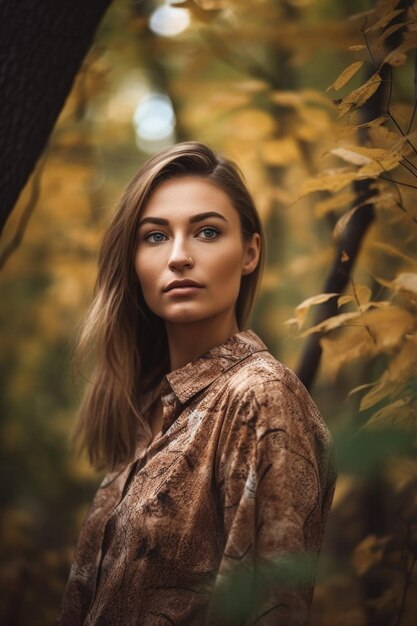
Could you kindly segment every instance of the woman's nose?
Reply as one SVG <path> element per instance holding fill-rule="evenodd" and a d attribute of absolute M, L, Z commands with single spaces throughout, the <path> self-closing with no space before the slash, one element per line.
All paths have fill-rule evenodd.
<path fill-rule="evenodd" d="M 194 264 L 192 257 L 188 254 L 183 245 L 179 244 L 173 246 L 170 257 L 168 263 L 169 268 L 174 271 L 175 270 L 182 269 L 186 267 L 192 267 Z"/>

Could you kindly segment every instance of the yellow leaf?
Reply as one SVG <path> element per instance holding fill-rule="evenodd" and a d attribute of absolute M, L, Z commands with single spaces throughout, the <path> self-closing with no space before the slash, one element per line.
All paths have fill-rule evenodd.
<path fill-rule="evenodd" d="M 358 61 L 351 63 L 348 67 L 344 69 L 338 77 L 326 90 L 334 89 L 336 91 L 343 87 L 364 65 L 364 61 Z"/>
<path fill-rule="evenodd" d="M 408 145 L 401 139 L 394 145 L 387 149 L 383 148 L 372 148 L 360 146 L 349 146 L 332 150 L 331 152 L 349 162 L 360 166 L 363 165 L 361 172 L 364 174 L 373 171 L 384 171 L 392 169 L 397 166 L 403 157 L 403 154 L 408 151 Z M 377 168 L 374 167 L 377 163 Z"/>
<path fill-rule="evenodd" d="M 334 293 L 323 293 L 308 298 L 298 305 L 295 310 L 296 318 L 298 320 L 299 328 L 300 328 L 304 325 L 309 309 L 313 305 L 320 304 L 327 301 L 332 298 L 340 294 Z"/>
<path fill-rule="evenodd" d="M 374 127 L 378 127 L 385 123 L 387 118 L 382 116 L 370 121 L 357 125 L 350 125 L 335 129 L 335 139 L 340 140 L 357 133 L 359 128 L 364 128 L 373 129 Z"/>
<path fill-rule="evenodd" d="M 367 389 L 370 387 L 374 387 L 376 383 L 374 382 L 370 383 L 368 383 L 360 385 L 350 390 L 348 394 L 347 395 L 348 398 L 362 390 Z"/>
<path fill-rule="evenodd" d="M 351 192 L 344 192 L 337 195 L 331 196 L 325 200 L 316 203 L 315 208 L 315 215 L 320 218 L 332 211 L 339 208 L 350 205 L 355 199 L 355 195 Z"/>
<path fill-rule="evenodd" d="M 360 284 L 356 284 L 355 287 L 355 293 L 358 300 L 360 304 L 363 304 L 369 302 L 371 297 L 372 293 L 371 289 L 366 285 Z"/>
<path fill-rule="evenodd" d="M 348 47 L 348 50 L 351 51 L 361 51 L 366 49 L 366 45 L 362 44 L 356 44 Z"/>
<path fill-rule="evenodd" d="M 234 84 L 233 86 L 236 90 L 251 93 L 257 93 L 268 89 L 268 82 L 258 79 L 246 79 L 248 80 L 243 80 Z"/>
<path fill-rule="evenodd" d="M 227 119 L 228 132 L 240 137 L 246 141 L 253 141 L 268 138 L 277 128 L 276 122 L 273 116 L 260 110 L 254 109 L 247 109 L 233 114 L 233 117 Z"/>
<path fill-rule="evenodd" d="M 293 317 L 295 318 L 290 318 L 284 321 L 283 320 L 283 325 L 285 325 L 299 328 L 299 323 L 297 318 Z"/>
<path fill-rule="evenodd" d="M 385 371 L 378 382 L 373 384 L 372 388 L 361 400 L 359 410 L 361 411 L 365 411 L 393 393 L 398 387 L 397 383 L 389 380 L 389 372 Z"/>
<path fill-rule="evenodd" d="M 363 428 L 367 429 L 372 428 L 394 427 L 407 428 L 414 430 L 416 425 L 416 407 L 411 403 L 410 403 L 408 398 L 402 398 L 391 403 L 374 413 L 367 421 Z"/>
<path fill-rule="evenodd" d="M 341 216 L 337 221 L 333 230 L 332 236 L 336 242 L 341 238 L 353 215 L 355 214 L 359 207 L 353 207 L 353 208 Z"/>
<path fill-rule="evenodd" d="M 354 300 L 354 296 L 351 294 L 346 294 L 339 297 L 337 303 L 338 308 L 339 308 L 345 304 Z"/>
<path fill-rule="evenodd" d="M 404 21 L 399 23 L 393 24 L 393 25 L 383 31 L 381 35 L 377 41 L 374 45 L 375 48 L 379 48 L 385 41 L 387 37 L 388 37 L 401 28 L 402 28 L 406 25 Z"/>
<path fill-rule="evenodd" d="M 316 177 L 307 180 L 301 185 L 300 196 L 301 197 L 316 191 L 323 191 L 338 192 L 358 177 L 356 171 L 341 169 L 336 169 L 324 172 Z"/>
<path fill-rule="evenodd" d="M 374 199 L 374 204 L 376 208 L 383 210 L 393 209 L 398 208 L 398 199 L 394 193 L 388 191 L 377 194 L 379 195 Z"/>
<path fill-rule="evenodd" d="M 391 536 L 384 536 L 378 537 L 373 534 L 367 536 L 364 540 L 357 545 L 352 556 L 352 562 L 356 572 L 360 576 L 361 576 L 380 563 L 384 554 L 386 547 L 391 539 Z"/>
<path fill-rule="evenodd" d="M 291 137 L 283 137 L 285 138 L 264 141 L 261 145 L 261 158 L 267 165 L 284 166 L 299 160 L 300 156 L 298 145 L 296 141 Z"/>
<path fill-rule="evenodd" d="M 398 257 L 404 260 L 413 265 L 417 265 L 417 259 L 409 256 L 399 249 L 392 245 L 381 242 L 373 242 L 371 245 L 376 248 L 380 249 L 392 256 Z"/>
<path fill-rule="evenodd" d="M 390 130 L 384 126 L 380 125 L 376 125 L 370 127 L 368 131 L 368 136 L 370 140 L 373 144 L 383 148 L 390 148 L 395 145 L 398 140 L 398 135 Z"/>
<path fill-rule="evenodd" d="M 414 148 L 410 145 L 410 141 L 417 138 L 417 131 L 410 132 L 411 133 L 397 137 L 397 141 L 393 144 L 391 149 L 393 153 L 396 152 L 406 155 L 412 152 L 414 152 Z"/>
<path fill-rule="evenodd" d="M 404 340 L 405 335 L 413 329 L 414 323 L 414 318 L 412 314 L 405 309 L 392 305 L 391 306 L 386 303 L 381 307 L 376 306 L 383 304 L 380 302 L 364 304 L 364 309 L 368 308 L 363 314 L 363 323 L 366 323 L 371 329 L 376 341 L 376 346 L 379 351 L 387 352 L 391 352 L 399 346 Z M 372 309 L 368 307 L 371 305 Z"/>
<path fill-rule="evenodd" d="M 350 93 L 339 103 L 340 117 L 351 110 L 353 108 L 363 105 L 377 90 L 381 84 L 382 80 L 380 74 L 375 73 L 361 86 Z"/>
<path fill-rule="evenodd" d="M 390 361 L 387 369 L 383 373 L 378 381 L 372 384 L 372 388 L 362 399 L 360 405 L 360 410 L 366 410 L 373 406 L 389 395 L 403 391 L 404 382 L 417 370 L 417 334 L 412 335 L 404 335 L 404 342 L 399 351 Z"/>
<path fill-rule="evenodd" d="M 370 301 L 359 305 L 359 309 L 362 313 L 372 308 L 373 309 L 380 309 L 384 308 L 391 307 L 391 302 L 389 301 Z"/>
<path fill-rule="evenodd" d="M 391 461 L 386 470 L 386 474 L 389 481 L 397 493 L 408 487 L 409 485 L 417 482 L 417 460 L 409 458 L 404 458 Z"/>
<path fill-rule="evenodd" d="M 345 474 L 341 474 L 338 478 L 336 485 L 335 491 L 332 504 L 332 512 L 337 508 L 339 504 L 343 503 L 345 500 L 355 488 L 355 482 L 354 478 L 350 475 Z"/>
<path fill-rule="evenodd" d="M 381 151 L 385 154 L 385 158 L 380 162 L 372 159 L 366 164 L 355 170 L 344 168 L 337 168 L 328 170 L 313 178 L 305 180 L 301 187 L 300 194 L 297 199 L 316 191 L 329 191 L 334 193 L 339 191 L 355 180 L 359 180 L 369 178 L 376 178 L 384 171 L 388 171 L 396 167 L 401 160 L 402 156 L 393 152 Z M 363 149 L 364 152 L 373 149 Z"/>
<path fill-rule="evenodd" d="M 292 107 L 297 108 L 303 105 L 303 100 L 302 95 L 298 92 L 281 90 L 283 91 L 276 91 L 271 93 L 270 97 L 271 101 L 279 105 L 288 107 Z"/>
<path fill-rule="evenodd" d="M 417 331 L 414 334 L 405 336 L 405 341 L 400 350 L 391 361 L 389 364 L 388 369 L 389 380 L 397 381 L 401 381 L 405 379 L 415 372 L 417 368 Z"/>
<path fill-rule="evenodd" d="M 369 163 L 364 165 L 359 171 L 363 178 L 369 177 L 374 178 L 378 176 L 383 172 L 390 171 L 398 166 L 402 159 L 402 155 L 397 152 L 391 151 L 393 152 L 387 152 L 385 156 L 380 161 L 376 158 Z"/>
<path fill-rule="evenodd" d="M 275 268 L 267 267 L 262 275 L 261 289 L 264 291 L 277 289 L 282 281 L 282 277 L 280 272 Z"/>
<path fill-rule="evenodd" d="M 323 376 L 330 382 L 334 382 L 340 370 L 344 365 L 353 361 L 361 357 L 366 357 L 372 355 L 372 345 L 369 337 L 362 327 L 353 327 L 351 328 L 346 328 L 344 333 L 336 336 L 329 335 L 320 338 L 320 344 L 323 350 L 322 359 Z"/>
<path fill-rule="evenodd" d="M 384 62 L 395 67 L 400 67 L 404 65 L 406 63 L 407 59 L 407 55 L 403 52 L 402 51 L 397 49 L 392 51 L 385 57 Z"/>
<path fill-rule="evenodd" d="M 401 273 L 394 279 L 393 284 L 396 289 L 401 290 L 405 290 L 413 294 L 417 295 L 417 273 Z"/>
<path fill-rule="evenodd" d="M 294 127 L 294 136 L 301 141 L 311 142 L 315 142 L 322 139 L 329 130 L 330 127 L 333 128 L 333 126 L 330 122 L 328 112 L 317 107 L 315 108 L 311 108 L 299 109 L 300 116 L 300 120 Z"/>
<path fill-rule="evenodd" d="M 350 312 L 330 317 L 300 334 L 299 337 L 302 338 L 314 333 L 323 331 L 326 332 L 342 326 L 349 321 L 356 320 L 361 316 L 360 312 Z"/>
<path fill-rule="evenodd" d="M 404 12 L 404 9 L 395 9 L 382 15 L 380 19 L 371 26 L 365 30 L 366 33 L 382 29 L 397 16 Z"/>
<path fill-rule="evenodd" d="M 360 166 L 368 163 L 372 160 L 370 158 L 357 152 L 344 148 L 337 148 L 330 150 L 330 153 L 341 158 L 345 161 L 351 164 Z"/>

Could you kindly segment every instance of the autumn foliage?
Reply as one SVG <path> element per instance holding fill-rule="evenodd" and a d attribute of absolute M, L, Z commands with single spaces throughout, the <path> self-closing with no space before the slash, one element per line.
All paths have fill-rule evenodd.
<path fill-rule="evenodd" d="M 198 139 L 239 161 L 257 202 L 268 237 L 268 261 L 253 325 L 277 357 L 303 377 L 336 439 L 340 475 L 322 554 L 313 605 L 312 626 L 413 626 L 416 622 L 417 494 L 416 427 L 417 403 L 417 4 L 395 0 L 335 4 L 327 0 L 260 0 L 186 0 L 176 4 L 177 10 L 187 9 L 191 22 L 187 29 L 173 38 L 155 34 L 148 27 L 153 4 L 120 2 L 112 7 L 82 68 L 47 149 L 9 221 L 0 250 L 2 299 L 1 376 L 4 391 L 1 400 L 2 491 L 0 621 L 5 624 L 52 625 L 57 611 L 78 530 L 99 477 L 69 451 L 67 441 L 82 386 L 72 385 L 71 348 L 78 321 L 90 298 L 95 271 L 97 247 L 109 211 L 129 178 L 149 155 L 136 142 L 131 121 L 137 102 L 148 90 L 168 94 L 176 115 L 176 140 Z"/>

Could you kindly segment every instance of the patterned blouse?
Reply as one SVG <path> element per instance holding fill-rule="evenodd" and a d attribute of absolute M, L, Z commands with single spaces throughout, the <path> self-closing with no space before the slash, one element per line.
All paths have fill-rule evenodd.
<path fill-rule="evenodd" d="M 100 485 L 83 524 L 57 624 L 61 626 L 287 626 L 307 624 L 314 584 L 315 568 L 335 487 L 336 470 L 332 438 L 307 390 L 293 372 L 276 360 L 253 330 L 243 330 L 191 362 L 163 377 L 160 390 L 163 407 L 162 435 L 143 448 L 122 471 L 107 475 Z"/>

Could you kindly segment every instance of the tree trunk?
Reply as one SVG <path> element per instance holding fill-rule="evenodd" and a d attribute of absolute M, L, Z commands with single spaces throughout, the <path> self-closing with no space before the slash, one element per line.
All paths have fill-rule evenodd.
<path fill-rule="evenodd" d="M 0 234 L 17 200 L 45 146 L 82 62 L 91 44 L 95 31 L 111 0 L 0 0 Z"/>

